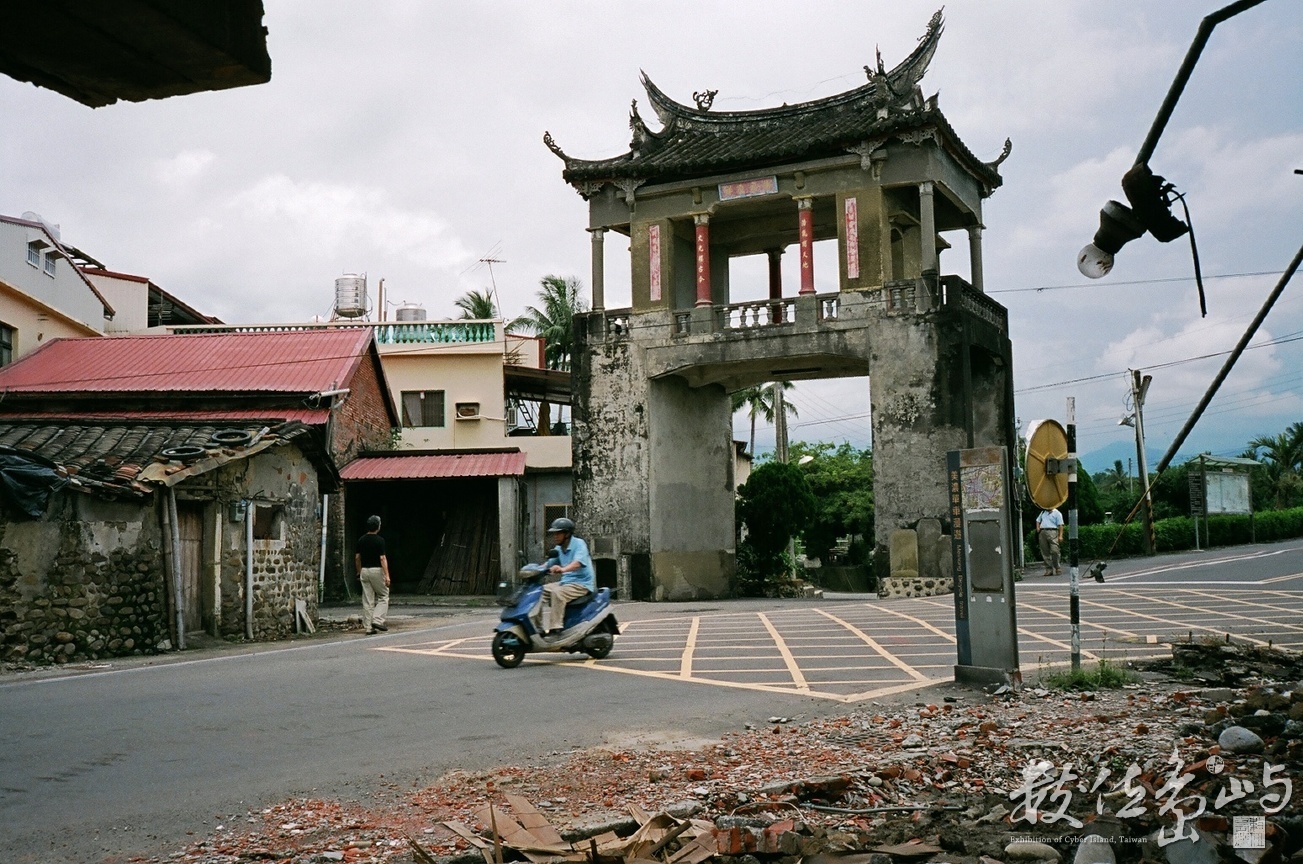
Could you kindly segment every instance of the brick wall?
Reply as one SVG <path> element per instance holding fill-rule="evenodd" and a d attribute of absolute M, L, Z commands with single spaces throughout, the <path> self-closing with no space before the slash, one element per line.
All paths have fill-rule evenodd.
<path fill-rule="evenodd" d="M 369 352 L 346 386 L 351 391 L 332 415 L 329 448 L 337 465 L 342 466 L 364 450 L 385 449 L 389 447 L 392 421 L 387 410 L 384 387 L 378 371 L 378 360 Z"/>

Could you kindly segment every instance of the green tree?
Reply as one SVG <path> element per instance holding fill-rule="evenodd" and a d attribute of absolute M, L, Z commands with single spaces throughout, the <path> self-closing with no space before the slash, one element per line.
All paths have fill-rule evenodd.
<path fill-rule="evenodd" d="M 738 515 L 747 528 L 748 538 L 739 550 L 739 570 L 744 561 L 756 571 L 753 575 L 761 588 L 769 578 L 783 572 L 782 556 L 791 538 L 805 529 L 816 507 L 816 502 L 802 470 L 796 464 L 768 461 L 755 469 L 746 483 L 738 489 Z"/>
<path fill-rule="evenodd" d="M 497 318 L 498 314 L 490 289 L 470 290 L 454 301 L 455 307 L 460 310 L 459 318 L 463 320 L 487 320 Z"/>
<path fill-rule="evenodd" d="M 537 294 L 539 305 L 526 307 L 525 314 L 513 322 L 513 327 L 525 329 L 544 339 L 544 354 L 547 367 L 556 370 L 569 370 L 572 362 L 574 317 L 587 311 L 586 301 L 580 296 L 580 283 L 576 278 L 547 275 L 540 280 L 540 289 Z"/>
<path fill-rule="evenodd" d="M 830 443 L 816 443 L 794 442 L 790 447 L 790 460 L 802 470 L 816 502 L 815 509 L 802 535 L 807 555 L 827 562 L 828 553 L 840 537 L 848 535 L 862 535 L 871 545 L 874 531 L 873 469 L 871 450 L 858 449 L 845 442 L 835 447 Z"/>
<path fill-rule="evenodd" d="M 1303 500 L 1303 423 L 1294 423 L 1284 431 L 1274 436 L 1259 436 L 1251 439 L 1244 456 L 1263 463 L 1262 474 L 1266 479 L 1266 486 L 1272 506 L 1276 509 L 1285 509 Z"/>

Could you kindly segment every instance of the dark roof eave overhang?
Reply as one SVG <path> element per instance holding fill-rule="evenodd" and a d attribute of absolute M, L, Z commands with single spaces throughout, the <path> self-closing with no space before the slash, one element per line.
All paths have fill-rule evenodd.
<path fill-rule="evenodd" d="M 871 123 L 851 134 L 811 144 L 802 152 L 794 151 L 776 156 L 763 154 L 743 159 L 735 158 L 704 162 L 691 166 L 661 167 L 642 161 L 631 152 L 611 159 L 590 161 L 570 159 L 561 176 L 586 198 L 602 186 L 608 184 L 617 186 L 630 180 L 656 185 L 752 169 L 772 169 L 776 162 L 787 161 L 794 162 L 829 156 L 843 156 L 866 140 L 897 137 L 920 129 L 935 128 L 939 145 L 978 181 L 986 197 L 1002 185 L 1003 179 L 996 167 L 978 158 L 961 140 L 939 109 L 926 110 Z"/>

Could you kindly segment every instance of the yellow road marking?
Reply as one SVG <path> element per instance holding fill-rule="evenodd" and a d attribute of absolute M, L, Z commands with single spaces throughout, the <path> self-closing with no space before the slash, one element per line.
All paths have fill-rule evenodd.
<path fill-rule="evenodd" d="M 1187 590 L 1186 593 L 1207 597 L 1213 600 L 1233 602 L 1252 607 L 1297 615 L 1300 610 L 1296 608 L 1281 607 L 1262 602 L 1221 596 L 1208 592 Z M 1281 622 L 1276 622 L 1264 618 L 1262 623 L 1271 624 L 1276 624 L 1302 630 L 1303 628 Z"/>
<path fill-rule="evenodd" d="M 1070 644 L 1041 635 L 1022 628 L 1018 628 L 1018 633 L 1029 638 L 1050 644 L 1062 650 L 1071 652 L 1072 649 Z M 1088 650 L 1082 649 L 1081 654 L 1088 659 L 1098 659 L 1097 655 Z"/>
<path fill-rule="evenodd" d="M 800 668 L 783 639 L 768 617 L 763 613 L 756 613 L 759 619 L 768 631 L 780 653 L 796 686 L 803 691 L 808 691 L 809 687 Z"/>
<path fill-rule="evenodd" d="M 1142 595 L 1135 594 L 1125 591 L 1119 591 L 1120 594 L 1138 599 L 1144 599 L 1182 609 L 1190 610 L 1207 615 L 1214 615 L 1218 614 L 1258 624 L 1265 623 L 1260 619 L 1223 610 L 1219 612 L 1211 612 L 1207 609 L 1162 598 L 1147 598 Z M 1261 645 L 1267 644 L 1258 640 L 1253 640 L 1248 637 L 1241 637 L 1252 641 L 1256 641 Z M 1280 624 L 1279 626 L 1291 626 L 1291 629 L 1303 629 L 1289 625 Z M 1220 632 L 1228 632 L 1223 627 Z"/>
<path fill-rule="evenodd" d="M 1139 634 L 1119 628 L 1114 628 L 1096 622 L 1095 618 L 1088 622 L 1082 622 L 1087 626 L 1119 634 L 1127 637 L 1138 638 Z M 1018 605 L 1021 607 L 1029 608 L 1050 616 L 1056 618 L 1070 621 L 1070 615 L 1024 603 Z"/>
<path fill-rule="evenodd" d="M 1303 577 L 1303 572 L 1299 573 L 1287 575 L 1261 580 L 1259 584 L 1272 584 L 1294 580 Z"/>
<path fill-rule="evenodd" d="M 1182 622 L 1151 615 L 1130 609 L 1129 613 L 1133 616 L 1169 625 L 1191 629 L 1200 629 L 1216 633 L 1220 635 L 1226 633 L 1225 629 L 1211 628 L 1189 622 Z M 1082 598 L 1082 603 L 1103 608 L 1118 610 L 1100 603 Z M 1263 646 L 1267 643 L 1248 637 L 1240 637 Z M 1126 596 L 1127 592 L 1116 591 L 1116 593 Z M 1138 599 L 1150 599 L 1142 597 Z"/>
<path fill-rule="evenodd" d="M 862 630 L 846 621 L 823 610 L 819 609 L 815 611 L 842 626 L 859 637 L 863 642 L 894 665 L 919 680 L 929 680 L 924 676 L 911 666 L 889 652 L 876 641 Z"/>
<path fill-rule="evenodd" d="M 697 628 L 701 626 L 701 618 L 692 618 L 692 627 L 688 627 L 688 644 L 684 646 L 683 653 L 683 658 L 679 662 L 679 675 L 685 678 L 692 678 L 692 654 L 693 650 L 697 645 Z"/>
<path fill-rule="evenodd" d="M 906 619 L 943 638 L 953 644 L 957 642 L 956 637 L 941 630 L 925 620 L 897 610 L 890 609 L 883 607 L 877 607 L 870 604 L 865 605 L 876 610 L 899 616 Z"/>

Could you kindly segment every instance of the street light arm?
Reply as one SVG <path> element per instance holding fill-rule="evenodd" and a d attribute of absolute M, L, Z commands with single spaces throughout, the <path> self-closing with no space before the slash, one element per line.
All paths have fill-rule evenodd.
<path fill-rule="evenodd" d="M 1217 24 L 1265 1 L 1263 0 L 1238 0 L 1204 18 L 1177 74 L 1136 157 L 1135 164 L 1147 164 L 1188 81 L 1203 49 Z"/>

